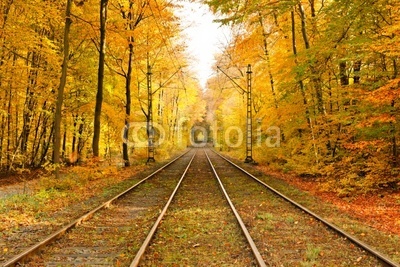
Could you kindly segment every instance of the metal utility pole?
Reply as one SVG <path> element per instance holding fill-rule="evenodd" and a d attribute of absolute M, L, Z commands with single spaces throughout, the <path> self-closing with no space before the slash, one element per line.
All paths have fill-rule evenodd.
<path fill-rule="evenodd" d="M 247 163 L 255 163 L 254 159 L 252 157 L 252 99 L 251 95 L 252 87 L 252 75 L 251 64 L 248 64 L 246 74 L 247 72 L 247 88 L 246 90 L 244 89 L 218 66 L 216 67 L 226 76 L 240 89 L 241 89 L 242 94 L 246 93 L 247 95 L 247 107 L 246 128 L 246 157 L 244 162 Z"/>
<path fill-rule="evenodd" d="M 147 124 L 148 144 L 148 156 L 147 163 L 151 162 L 155 162 L 154 155 L 154 134 L 153 121 L 152 100 L 153 93 L 152 90 L 152 84 L 151 77 L 152 73 L 151 71 L 151 67 L 148 63 L 147 70 L 147 79 L 148 99 L 148 113 Z"/>
<path fill-rule="evenodd" d="M 147 121 L 147 125 L 148 147 L 148 156 L 147 163 L 151 162 L 155 162 L 154 153 L 155 155 L 155 133 L 153 123 L 153 95 L 159 91 L 162 88 L 169 82 L 171 78 L 177 74 L 181 68 L 180 68 L 174 73 L 162 84 L 160 82 L 160 87 L 153 91 L 152 88 L 152 78 L 151 80 L 152 72 L 151 67 L 149 61 L 147 64 L 147 72 L 146 74 L 147 78 L 148 102 Z"/>
<path fill-rule="evenodd" d="M 251 66 L 252 65 L 248 64 L 247 71 L 247 121 L 246 125 L 247 129 L 246 142 L 246 158 L 244 162 L 247 163 L 253 163 L 255 162 L 252 157 L 252 101 L 251 97 L 252 83 L 252 73 Z"/>

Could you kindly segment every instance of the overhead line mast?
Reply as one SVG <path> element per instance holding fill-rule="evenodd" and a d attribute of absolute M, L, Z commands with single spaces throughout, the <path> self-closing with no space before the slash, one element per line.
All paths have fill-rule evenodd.
<path fill-rule="evenodd" d="M 152 69 L 149 63 L 147 65 L 147 71 L 146 75 L 147 79 L 148 101 L 147 124 L 148 147 L 148 156 L 147 163 L 154 162 L 155 162 L 154 153 L 155 155 L 155 134 L 153 122 L 153 94 L 154 94 L 168 83 L 173 76 L 174 76 L 179 72 L 181 68 L 180 68 L 175 72 L 162 84 L 160 84 L 160 87 L 153 92 L 152 87 Z"/>
<path fill-rule="evenodd" d="M 151 71 L 151 67 L 148 63 L 147 70 L 147 79 L 148 99 L 148 117 L 147 124 L 148 144 L 148 156 L 147 163 L 151 162 L 155 162 L 154 155 L 154 133 L 153 120 L 152 99 L 153 94 L 152 89 L 152 84 L 151 77 L 152 73 Z"/>
<path fill-rule="evenodd" d="M 252 73 L 251 66 L 252 65 L 248 64 L 247 73 L 246 71 L 247 77 L 247 121 L 246 125 L 247 129 L 246 142 L 246 158 L 244 162 L 247 163 L 255 163 L 254 159 L 252 157 L 252 105 L 252 93 L 251 95 L 252 87 Z"/>
<path fill-rule="evenodd" d="M 246 73 L 247 75 L 247 89 L 244 89 L 234 80 L 218 66 L 216 67 L 226 76 L 240 89 L 242 94 L 246 93 L 247 97 L 247 106 L 246 127 L 246 157 L 244 162 L 247 163 L 255 163 L 255 161 L 252 156 L 252 149 L 253 145 L 252 134 L 252 93 L 251 95 L 252 87 L 252 75 L 251 64 L 248 64 Z"/>

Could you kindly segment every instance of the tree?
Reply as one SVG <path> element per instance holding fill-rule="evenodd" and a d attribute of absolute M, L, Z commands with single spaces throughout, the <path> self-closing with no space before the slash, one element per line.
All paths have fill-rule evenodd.
<path fill-rule="evenodd" d="M 66 83 L 67 79 L 67 75 L 69 55 L 69 36 L 71 24 L 72 23 L 71 18 L 71 12 L 72 0 L 67 0 L 66 4 L 64 38 L 63 52 L 64 52 L 62 68 L 61 74 L 60 83 L 58 90 L 56 105 L 55 117 L 54 122 L 54 134 L 53 161 L 56 166 L 55 175 L 56 173 L 56 178 L 59 178 L 60 151 L 61 143 L 61 130 L 62 110 L 64 94 L 64 90 Z"/>
<path fill-rule="evenodd" d="M 105 58 L 106 40 L 106 28 L 107 18 L 108 4 L 109 0 L 100 0 L 100 40 L 99 51 L 98 74 L 97 90 L 96 99 L 95 109 L 94 116 L 94 128 L 92 146 L 93 154 L 94 158 L 99 156 L 99 148 L 101 127 L 101 114 L 103 99 L 104 75 Z"/>
<path fill-rule="evenodd" d="M 240 30 L 240 36 L 236 37 L 219 57 L 218 61 L 230 66 L 244 66 L 250 59 L 254 68 L 254 76 L 260 100 L 253 104 L 265 126 L 261 125 L 261 139 L 267 139 L 266 127 L 278 124 L 285 136 L 284 146 L 277 150 L 259 149 L 265 162 L 274 163 L 285 169 L 291 169 L 306 175 L 316 175 L 327 174 L 329 182 L 341 189 L 346 180 L 357 188 L 360 183 L 369 190 L 399 180 L 392 174 L 388 174 L 387 169 L 397 174 L 398 148 L 397 98 L 380 106 L 371 104 L 383 101 L 365 100 L 365 96 L 375 91 L 384 95 L 388 87 L 393 88 L 398 73 L 399 48 L 394 43 L 398 42 L 400 19 L 395 13 L 400 7 L 396 1 L 291 1 L 270 1 L 266 0 L 254 1 L 227 0 L 223 1 L 206 1 L 214 12 L 223 17 L 219 21 Z M 223 100 L 214 107 L 216 113 L 226 108 Z M 265 90 L 269 78 L 273 94 L 266 94 Z M 220 91 L 218 83 L 214 81 L 210 83 L 213 90 Z M 379 180 L 379 173 L 389 179 Z M 387 136 L 386 143 L 382 142 L 382 136 Z M 280 109 L 275 109 L 278 100 Z M 225 116 L 219 116 L 220 120 L 224 121 Z M 261 47 L 264 51 L 263 55 L 259 52 Z M 378 94 L 372 94 L 376 99 Z M 372 147 L 378 147 L 376 152 Z"/>
<path fill-rule="evenodd" d="M 136 5 L 137 12 L 135 14 L 135 5 L 134 1 L 130 0 L 127 8 L 123 5 L 119 4 L 121 12 L 122 18 L 124 19 L 126 27 L 125 30 L 127 34 L 128 56 L 126 71 L 120 72 L 120 75 L 124 77 L 125 81 L 125 121 L 124 136 L 126 140 L 129 136 L 129 121 L 131 113 L 131 87 L 134 53 L 134 45 L 135 39 L 133 33 L 136 28 L 139 24 L 145 17 L 146 6 L 148 5 L 148 1 L 139 2 Z M 128 142 L 124 141 L 122 145 L 123 147 L 123 158 L 125 166 L 126 167 L 130 166 L 128 148 Z M 122 71 L 123 69 L 121 65 Z"/>

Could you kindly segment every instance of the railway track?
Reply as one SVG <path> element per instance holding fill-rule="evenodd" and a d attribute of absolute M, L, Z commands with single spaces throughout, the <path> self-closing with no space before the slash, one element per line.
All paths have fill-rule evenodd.
<path fill-rule="evenodd" d="M 162 224 L 157 228 L 157 232 L 150 232 L 140 250 L 130 266 L 173 266 L 177 264 L 181 266 L 266 266 L 250 235 L 243 236 L 244 228 L 240 228 L 239 224 L 220 189 L 220 184 L 215 178 L 204 151 L 199 150 L 180 188 L 171 204 L 165 217 L 161 219 L 162 213 L 158 220 L 162 220 Z M 155 223 L 154 230 L 159 225 Z"/>
<path fill-rule="evenodd" d="M 105 235 L 114 231 L 114 235 L 124 234 L 131 230 L 135 232 L 135 227 L 140 227 L 145 224 L 146 220 L 152 220 L 151 213 L 157 213 L 158 207 L 170 193 L 167 189 L 171 189 L 176 181 L 182 170 L 188 163 L 193 153 L 189 151 L 166 164 L 131 187 L 105 202 L 99 206 L 73 221 L 22 252 L 3 263 L 2 266 L 55 266 L 82 265 L 91 263 L 108 266 L 125 259 L 124 252 L 119 253 L 119 248 L 124 245 L 131 249 L 130 244 L 125 243 L 117 239 L 114 252 L 102 244 L 103 240 L 109 237 Z M 125 197 L 131 193 L 137 194 L 130 204 L 130 199 Z M 145 194 L 150 191 L 145 189 L 150 187 L 154 188 L 150 197 Z M 163 177 L 171 177 L 166 184 L 162 179 Z M 73 243 L 74 235 L 78 236 L 76 244 Z M 64 242 L 69 242 L 67 250 Z M 51 255 L 59 258 L 49 259 Z M 138 224 L 139 218 L 143 224 Z M 95 240 L 94 236 L 98 236 L 98 240 Z M 117 219 L 117 214 L 122 217 Z M 29 260 L 28 264 L 23 263 Z M 163 187 L 159 186 L 163 183 Z M 87 241 L 92 243 L 84 243 Z"/>
<path fill-rule="evenodd" d="M 20 254 L 6 262 L 3 266 L 171 266 L 175 264 L 189 266 L 311 266 L 315 264 L 333 266 L 400 266 L 395 262 L 320 218 L 300 205 L 289 199 L 231 162 L 207 149 L 193 150 L 158 170 L 127 190 Z"/>
<path fill-rule="evenodd" d="M 214 151 L 210 156 L 215 167 L 238 209 L 248 226 L 250 232 L 256 241 L 260 251 L 266 252 L 262 257 L 269 259 L 268 266 L 297 266 L 300 258 L 305 265 L 313 266 L 313 262 L 320 262 L 329 266 L 400 266 L 398 263 L 328 221 L 281 193 L 222 155 Z M 262 197 L 253 197 L 259 195 Z"/>

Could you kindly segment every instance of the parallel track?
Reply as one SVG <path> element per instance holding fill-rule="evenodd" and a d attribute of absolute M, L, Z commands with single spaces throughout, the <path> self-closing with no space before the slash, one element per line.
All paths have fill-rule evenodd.
<path fill-rule="evenodd" d="M 210 169 L 217 180 L 220 190 L 229 206 L 254 257 L 253 261 L 259 266 L 273 266 L 264 250 L 262 251 L 257 247 L 261 241 L 253 239 L 248 228 L 248 223 L 241 216 L 228 194 L 229 192 L 223 184 L 228 180 L 219 178 L 221 173 L 230 172 L 234 170 L 228 170 L 226 166 L 222 167 L 217 162 L 217 157 L 228 163 L 234 168 L 238 170 L 246 176 L 303 212 L 319 221 L 328 227 L 337 234 L 344 237 L 352 242 L 360 248 L 379 260 L 379 262 L 386 266 L 400 267 L 400 265 L 381 253 L 321 217 L 278 191 L 222 155 L 214 151 L 216 156 L 210 157 L 206 151 L 210 149 L 196 150 L 184 166 L 186 167 L 170 166 L 175 162 L 185 156 L 188 152 L 176 158 L 123 192 L 116 196 L 57 231 L 35 245 L 4 263 L 3 266 L 17 266 L 21 264 L 31 256 L 42 250 L 45 255 L 48 249 L 56 240 L 63 239 L 63 235 L 79 225 L 85 226 L 89 220 L 105 208 L 111 207 L 112 213 L 112 203 L 116 202 L 121 203 L 121 209 L 134 209 L 136 204 L 133 202 L 138 200 L 129 200 L 129 196 L 135 189 L 137 191 L 138 187 L 158 174 L 162 177 L 157 183 L 165 190 L 164 180 L 173 176 L 178 182 L 173 187 L 172 193 L 168 193 L 169 197 L 159 214 L 150 228 L 144 240 L 138 247 L 136 255 L 130 265 L 131 267 L 140 266 L 142 262 L 146 257 L 146 251 L 153 241 L 158 231 L 160 231 L 159 227 L 171 204 L 174 203 L 178 191 L 184 190 L 181 186 L 189 170 L 193 173 L 200 168 L 206 168 L 205 165 L 198 165 L 194 166 L 192 163 L 195 157 L 201 157 L 197 154 L 202 153 L 206 156 Z M 97 229 L 104 227 L 109 230 L 113 227 L 119 229 L 125 229 L 127 222 L 118 226 L 113 225 L 107 226 L 103 226 L 105 220 L 98 226 L 96 221 L 92 227 L 90 224 L 85 227 L 91 227 Z M 171 172 L 162 176 L 161 172 L 169 167 Z M 92 256 L 88 255 L 89 261 L 83 264 L 96 265 L 94 262 L 90 262 Z M 118 221 L 124 221 L 125 219 L 112 218 L 112 214 L 107 216 Z M 83 262 L 71 262 L 72 266 Z M 210 175 L 205 179 L 214 179 Z M 137 212 L 132 215 L 127 216 L 137 216 Z M 146 200 L 146 193 L 142 199 Z M 115 256 L 115 254 L 110 254 L 109 257 Z M 85 246 L 81 250 L 86 251 Z M 132 227 L 128 229 L 132 232 Z M 220 168 L 220 174 L 217 173 Z M 48 264 L 45 266 L 54 266 Z M 32 265 L 35 266 L 43 266 L 41 265 Z M 64 243 L 68 243 L 67 239 Z"/>
<path fill-rule="evenodd" d="M 254 257 L 257 265 L 261 267 L 265 267 L 267 266 L 262 257 L 259 251 L 251 237 L 239 214 L 232 203 L 229 197 L 210 160 L 206 152 L 202 151 L 207 158 L 209 165 L 213 172 L 216 178 L 224 196 L 228 203 L 230 208 L 234 215 L 242 231 L 242 232 L 250 247 Z M 131 267 L 137 267 L 140 263 L 146 252 L 147 247 L 148 247 L 155 235 L 161 222 L 176 194 L 188 170 L 191 166 L 190 165 L 193 160 L 193 157 L 192 159 L 182 176 L 177 185 L 174 191 L 167 202 L 153 226 L 135 257 L 130 266 Z M 206 177 L 209 179 L 214 177 Z"/>
<path fill-rule="evenodd" d="M 154 235 L 158 227 L 172 201 L 176 194 L 176 193 L 180 186 L 196 154 L 194 154 L 181 177 L 179 181 L 164 207 L 150 231 L 145 240 L 142 244 L 140 248 L 130 266 L 132 267 L 134 266 L 138 266 L 140 261 L 144 254 L 146 249 Z"/>
<path fill-rule="evenodd" d="M 182 156 L 167 164 L 131 187 L 108 201 L 69 224 L 5 263 L 3 266 L 25 266 L 26 261 L 28 266 L 62 266 L 65 264 L 76 266 L 86 265 L 93 266 L 98 266 L 102 265 L 111 266 L 107 258 L 116 256 L 116 254 L 105 252 L 104 248 L 95 246 L 85 247 L 89 245 L 84 244 L 79 247 L 80 241 L 73 241 L 80 237 L 86 239 L 85 232 L 93 228 L 97 232 L 104 228 L 108 231 L 114 231 L 118 234 L 129 226 L 123 224 L 116 214 L 114 219 L 112 215 L 101 215 L 99 215 L 107 221 L 111 218 L 117 221 L 118 225 L 112 224 L 109 225 L 96 215 L 105 208 L 110 207 L 110 213 L 114 213 L 112 203 L 116 202 L 117 212 L 121 210 L 120 206 L 124 209 L 135 209 L 134 203 L 129 200 L 131 192 L 139 186 L 163 170 L 182 157 Z M 130 266 L 138 266 L 147 248 L 151 242 L 160 224 L 182 183 L 196 155 L 196 151 L 191 157 L 179 179 L 173 191 L 165 205 L 138 251 Z M 249 243 L 249 247 L 254 255 L 254 261 L 259 266 L 267 266 L 261 256 L 239 216 L 228 196 L 225 191 L 225 196 L 232 209 L 234 214 L 238 220 L 246 239 Z M 191 173 L 196 172 L 198 166 L 194 166 Z M 176 167 L 173 172 L 182 173 Z M 87 253 L 93 253 L 95 247 L 94 253 L 101 255 L 91 255 Z M 223 184 L 219 181 L 220 186 L 223 190 Z M 95 236 L 88 239 L 96 240 Z M 207 179 L 214 179 L 210 175 Z M 112 247 L 112 245 L 103 245 L 104 247 L 108 246 Z M 107 244 L 108 240 L 103 240 Z M 115 228 L 118 230 L 111 230 Z M 101 261 L 103 257 L 103 264 Z M 72 233 L 77 232 L 77 234 Z"/>

